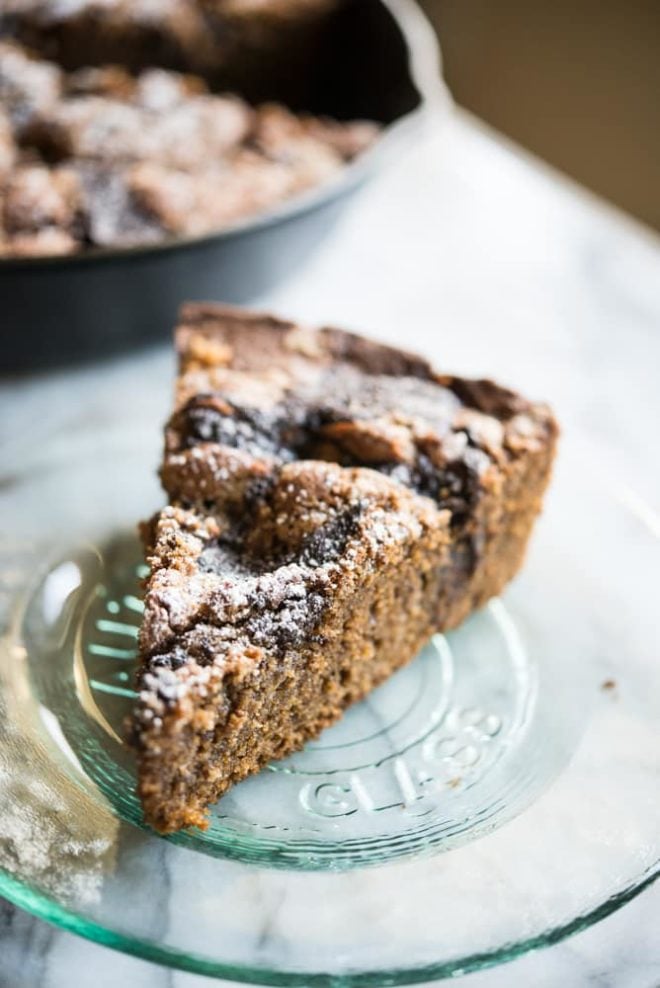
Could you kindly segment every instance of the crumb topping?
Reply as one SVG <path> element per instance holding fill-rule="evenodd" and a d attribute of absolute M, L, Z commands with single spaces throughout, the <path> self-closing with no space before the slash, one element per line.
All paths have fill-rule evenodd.
<path fill-rule="evenodd" d="M 151 571 L 140 643 L 145 660 L 141 709 L 161 718 L 169 703 L 238 668 L 242 676 L 255 674 L 264 658 L 283 657 L 304 642 L 322 641 L 329 610 L 368 588 L 386 558 L 391 562 L 429 532 L 439 546 L 455 539 L 466 559 L 477 557 L 483 537 L 470 537 L 470 521 L 482 496 L 497 486 L 500 467 L 546 435 L 549 413 L 488 382 L 464 382 L 434 374 L 422 360 L 329 329 L 315 332 L 291 324 L 262 321 L 240 334 L 226 309 L 225 331 L 207 332 L 203 307 L 196 309 L 180 330 L 182 376 L 178 406 L 168 426 L 162 481 L 173 502 L 154 520 L 148 552 Z M 258 354 L 261 339 L 265 347 L 248 372 L 248 347 Z"/>
<path fill-rule="evenodd" d="M 250 491 L 245 498 L 251 505 L 251 514 L 233 513 L 219 523 L 215 515 L 175 506 L 166 507 L 158 518 L 149 562 L 152 570 L 141 640 L 150 651 L 149 672 L 157 676 L 191 662 L 197 667 L 224 668 L 234 655 L 252 647 L 281 655 L 310 637 L 328 607 L 356 590 L 357 584 L 375 576 L 386 551 L 401 550 L 426 527 L 446 528 L 447 517 L 432 509 L 422 510 L 408 491 L 393 492 L 391 484 L 371 471 L 345 470 L 335 464 L 293 463 L 285 466 L 259 491 Z M 155 679 L 144 680 L 145 696 L 155 690 Z M 197 688 L 198 678 L 187 675 L 185 689 Z"/>
<path fill-rule="evenodd" d="M 210 91 L 201 77 L 159 68 L 147 68 L 136 74 L 118 65 L 97 65 L 68 72 L 11 41 L 0 41 L 0 202 L 9 203 L 0 209 L 0 255 L 39 253 L 66 253 L 89 247 L 132 246 L 157 242 L 170 236 L 199 235 L 223 228 L 268 209 L 310 188 L 332 180 L 353 159 L 375 142 L 379 127 L 368 122 L 338 122 L 295 113 L 276 103 L 251 106 L 238 96 Z M 42 222 L 38 209 L 20 213 L 11 202 L 17 198 L 14 186 L 36 168 L 45 196 L 51 199 L 64 174 L 75 187 L 76 224 L 50 210 Z"/>

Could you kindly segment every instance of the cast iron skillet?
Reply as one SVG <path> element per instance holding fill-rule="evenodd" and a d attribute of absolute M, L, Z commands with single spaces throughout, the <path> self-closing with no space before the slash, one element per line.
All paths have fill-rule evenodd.
<path fill-rule="evenodd" d="M 312 77 L 301 81 L 300 107 L 342 119 L 370 118 L 384 123 L 384 134 L 373 148 L 345 169 L 335 182 L 296 198 L 274 211 L 236 225 L 220 233 L 131 249 L 93 251 L 73 257 L 0 260 L 1 370 L 20 371 L 80 360 L 169 335 L 179 304 L 187 298 L 214 299 L 246 304 L 297 267 L 329 228 L 352 192 L 371 171 L 409 142 L 410 134 L 434 100 L 441 97 L 437 47 L 433 33 L 413 0 L 355 0 L 343 9 L 324 36 L 322 53 Z"/>

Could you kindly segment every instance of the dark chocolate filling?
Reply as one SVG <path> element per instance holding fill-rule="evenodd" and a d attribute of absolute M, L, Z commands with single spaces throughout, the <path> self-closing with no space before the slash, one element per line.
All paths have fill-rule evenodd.
<path fill-rule="evenodd" d="M 307 437 L 306 424 L 299 408 L 277 405 L 269 411 L 224 402 L 232 411 L 226 415 L 213 405 L 213 396 L 204 395 L 193 398 L 183 410 L 180 426 L 182 448 L 190 448 L 204 442 L 212 442 L 246 452 L 253 456 L 272 456 L 284 462 L 300 458 L 298 452 L 303 446 Z"/>
<path fill-rule="evenodd" d="M 256 645 L 267 646 L 271 652 L 282 654 L 286 649 L 313 638 L 313 633 L 328 604 L 323 585 L 315 578 L 314 571 L 318 566 L 340 558 L 350 539 L 357 534 L 364 506 L 359 503 L 348 508 L 304 538 L 298 546 L 278 545 L 268 557 L 251 553 L 245 544 L 245 528 L 232 529 L 231 534 L 208 542 L 199 557 L 198 564 L 202 571 L 230 579 L 255 577 L 275 573 L 283 567 L 297 562 L 307 570 L 302 581 L 285 576 L 271 583 L 260 583 L 257 589 L 248 591 L 246 604 L 236 621 L 222 620 L 222 626 L 232 625 L 236 632 L 248 637 Z M 172 649 L 150 658 L 150 670 L 178 669 L 193 657 L 201 664 L 212 662 L 216 653 L 215 646 L 192 628 L 195 642 L 174 645 Z M 212 611 L 205 620 L 213 627 L 215 620 Z"/>
<path fill-rule="evenodd" d="M 238 404 L 209 394 L 196 396 L 173 418 L 172 425 L 179 437 L 180 448 L 186 449 L 209 442 L 240 450 L 256 457 L 270 456 L 284 463 L 296 460 L 327 458 L 329 445 L 323 435 L 323 427 L 344 422 L 367 421 L 402 409 L 408 417 L 422 419 L 440 437 L 461 432 L 466 436 L 466 447 L 457 458 L 437 467 L 419 447 L 411 464 L 394 459 L 368 463 L 332 442 L 330 456 L 344 466 L 366 466 L 379 471 L 452 512 L 452 527 L 461 526 L 479 497 L 479 478 L 490 459 L 467 429 L 454 429 L 451 422 L 462 403 L 452 389 L 432 382 L 409 377 L 371 377 L 344 369 L 342 374 L 328 373 L 314 391 L 291 393 L 282 401 L 265 410 Z M 500 390 L 494 387 L 496 393 L 487 395 L 489 402 L 498 404 L 500 412 L 511 411 Z"/>
<path fill-rule="evenodd" d="M 364 505 L 358 502 L 347 508 L 303 538 L 299 544 L 294 546 L 289 543 L 274 544 L 269 554 L 251 551 L 246 544 L 246 535 L 251 521 L 247 517 L 220 538 L 209 541 L 199 556 L 198 565 L 203 572 L 232 576 L 257 576 L 272 572 L 294 563 L 312 569 L 340 558 L 344 552 L 350 539 L 357 535 Z"/>

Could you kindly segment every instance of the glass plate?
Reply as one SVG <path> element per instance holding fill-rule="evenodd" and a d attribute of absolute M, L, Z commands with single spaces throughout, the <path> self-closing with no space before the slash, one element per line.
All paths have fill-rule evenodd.
<path fill-rule="evenodd" d="M 142 569 L 134 525 L 162 501 L 152 470 L 158 456 L 153 434 L 137 430 L 42 452 L 5 495 L 4 514 L 13 527 L 1 550 L 5 631 L 0 650 L 0 893 L 33 913 L 102 943 L 179 968 L 254 983 L 298 985 L 400 984 L 436 979 L 502 961 L 581 929 L 624 903 L 658 874 L 660 853 L 660 688 L 657 530 L 653 519 L 583 468 L 584 457 L 564 440 L 556 476 L 524 570 L 505 593 L 451 635 L 434 637 L 416 659 L 312 745 L 233 789 L 212 811 L 211 828 L 160 839 L 142 825 L 131 756 L 123 741 L 123 722 L 131 703 Z"/>

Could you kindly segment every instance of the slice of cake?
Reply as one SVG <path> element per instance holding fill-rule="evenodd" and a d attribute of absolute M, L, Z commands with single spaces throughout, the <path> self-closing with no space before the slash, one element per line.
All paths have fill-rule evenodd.
<path fill-rule="evenodd" d="M 393 672 L 411 660 L 433 632 L 452 628 L 503 588 L 518 570 L 549 477 L 558 429 L 550 411 L 486 380 L 466 380 L 436 373 L 423 359 L 336 329 L 311 330 L 268 316 L 212 305 L 186 305 L 177 334 L 180 368 L 174 413 L 167 426 L 162 480 L 170 502 L 143 530 L 150 569 L 140 641 L 139 697 L 132 732 L 138 756 L 139 791 L 147 821 L 162 833 L 205 823 L 207 806 L 239 780 L 303 746 Z"/>

